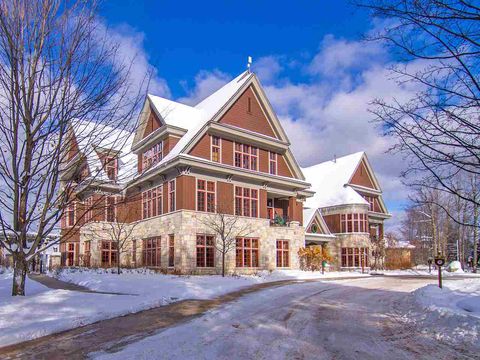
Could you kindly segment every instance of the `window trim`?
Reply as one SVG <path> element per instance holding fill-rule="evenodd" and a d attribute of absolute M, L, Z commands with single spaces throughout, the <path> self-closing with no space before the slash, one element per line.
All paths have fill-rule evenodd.
<path fill-rule="evenodd" d="M 238 268 L 247 268 L 254 269 L 260 267 L 260 243 L 259 238 L 251 237 L 238 237 L 234 240 L 236 241 L 235 246 L 235 266 Z M 245 265 L 245 251 L 248 251 L 250 254 L 250 261 L 248 265 Z M 241 252 L 241 265 L 239 265 L 238 259 L 238 255 L 239 249 Z M 256 266 L 253 266 L 254 262 L 254 258 L 253 254 L 256 250 Z M 248 247 L 245 246 L 245 240 L 250 240 L 250 246 Z M 253 247 L 253 241 L 256 241 L 256 247 Z M 241 245 L 242 246 L 238 247 L 238 241 L 241 241 Z"/>
<path fill-rule="evenodd" d="M 341 268 L 362 268 L 369 267 L 369 248 L 364 246 L 362 247 L 341 247 L 340 256 L 340 262 Z M 350 265 L 350 258 L 352 263 Z M 358 259 L 358 266 L 356 265 Z"/>
<path fill-rule="evenodd" d="M 276 267 L 279 268 L 291 268 L 290 249 L 291 251 L 290 245 L 290 241 L 286 239 L 277 239 L 276 242 Z M 280 267 L 279 264 L 279 256 L 278 258 L 279 251 L 282 255 L 281 256 Z M 288 246 L 287 250 L 285 250 L 284 244 L 286 243 Z M 280 248 L 278 247 L 279 243 L 281 243 L 282 247 Z M 285 260 L 286 258 L 286 265 L 288 266 L 285 266 Z M 285 253 L 286 253 L 286 257 L 285 258 Z"/>
<path fill-rule="evenodd" d="M 169 234 L 167 239 L 168 243 L 168 267 L 170 268 L 174 268 L 175 266 L 175 238 L 174 234 Z"/>
<path fill-rule="evenodd" d="M 268 166 L 269 172 L 267 172 L 271 175 L 278 175 L 278 154 L 274 152 L 270 151 L 268 151 Z M 274 163 L 274 171 L 272 174 L 272 163 Z M 271 157 L 272 154 L 275 155 L 273 160 Z"/>
<path fill-rule="evenodd" d="M 246 217 L 259 218 L 259 189 L 235 185 L 233 191 L 234 189 L 234 216 L 242 216 Z M 245 199 L 249 199 L 249 214 L 244 216 L 244 203 Z M 252 216 L 252 201 L 256 201 L 256 216 Z M 240 214 L 237 213 L 237 198 L 240 198 L 241 210 Z M 250 197 L 245 197 L 245 189 L 250 190 Z M 237 188 L 241 189 L 241 196 L 237 196 Z M 252 190 L 255 191 L 257 195 L 255 199 L 252 196 Z"/>
<path fill-rule="evenodd" d="M 369 228 L 368 213 L 347 213 L 345 214 L 340 214 L 340 233 L 369 233 Z"/>
<path fill-rule="evenodd" d="M 233 143 L 233 166 L 236 168 L 250 170 L 259 172 L 260 150 L 257 146 L 253 146 L 235 141 Z M 236 153 L 240 154 L 241 160 L 241 166 L 237 166 L 236 163 Z M 245 155 L 248 156 L 248 161 L 249 167 L 247 168 L 243 166 L 243 160 Z M 254 170 L 251 166 L 252 162 L 252 157 L 256 158 L 256 163 L 255 161 L 256 166 Z M 244 146 L 248 146 L 249 150 L 249 152 L 248 153 L 244 152 Z M 256 149 L 256 155 L 252 155 L 252 148 Z M 237 151 L 237 145 L 240 145 L 241 149 L 240 151 Z"/>
<path fill-rule="evenodd" d="M 76 222 L 77 205 L 77 201 L 74 201 L 66 207 L 64 212 L 65 222 L 65 227 L 68 228 L 72 228 L 75 226 Z M 74 224 L 70 225 L 70 217 L 69 212 L 73 213 L 73 223 Z"/>
<path fill-rule="evenodd" d="M 214 135 L 210 135 L 210 159 L 212 162 L 221 163 L 222 163 L 222 144 L 223 142 L 221 137 Z M 218 154 L 219 158 L 218 161 L 213 160 L 213 150 L 214 148 L 218 148 Z M 213 142 L 213 138 L 218 138 L 219 142 L 219 145 L 214 145 Z"/>
<path fill-rule="evenodd" d="M 216 267 L 216 253 L 215 240 L 216 240 L 214 235 L 206 234 L 196 234 L 195 253 L 195 260 L 196 268 L 204 268 L 211 269 Z M 211 248 L 213 252 L 213 265 L 211 266 L 207 266 L 208 262 L 207 261 L 207 248 Z M 198 265 L 198 255 L 199 257 L 198 249 L 199 247 L 205 249 L 204 255 L 202 260 L 204 265 Z M 211 245 L 207 246 L 207 237 L 211 237 L 213 242 L 213 245 Z M 198 245 L 198 241 L 199 237 L 203 237 L 204 244 L 202 245 Z"/>
<path fill-rule="evenodd" d="M 101 240 L 101 244 L 100 242 L 101 247 L 100 258 L 102 267 L 112 267 L 117 266 L 119 260 L 117 257 L 117 250 L 116 246 L 118 246 L 115 241 L 107 240 Z M 105 265 L 103 260 L 104 258 L 103 256 L 104 252 L 109 254 L 108 255 L 108 263 L 109 264 Z M 112 262 L 112 255 L 114 252 L 115 256 L 116 262 Z M 104 244 L 108 244 L 108 249 L 104 249 Z"/>
<path fill-rule="evenodd" d="M 155 236 L 142 239 L 142 266 L 152 268 L 160 268 L 162 263 L 161 254 L 161 236 Z M 155 257 L 155 265 L 147 265 L 147 253 L 153 253 Z M 147 246 L 148 242 L 155 243 L 155 246 L 150 248 Z M 151 256 L 150 259 L 154 259 Z"/>
<path fill-rule="evenodd" d="M 177 206 L 176 189 L 177 189 L 176 184 L 176 178 L 175 178 L 167 182 L 168 194 L 168 212 L 172 212 L 176 211 Z M 172 207 L 172 193 L 173 195 L 173 210 Z M 172 192 L 171 187 L 172 183 L 174 188 Z"/>
<path fill-rule="evenodd" d="M 196 178 L 195 181 L 196 186 L 195 197 L 195 207 L 196 211 L 206 212 L 211 213 L 216 213 L 217 205 L 217 193 L 216 195 L 217 187 L 217 181 L 213 180 L 209 180 L 201 178 Z M 199 192 L 203 192 L 205 197 L 204 208 L 199 210 L 198 197 Z M 208 194 L 213 194 L 214 198 L 214 202 L 212 211 L 208 211 Z M 198 186 L 200 180 L 205 182 L 205 188 L 204 190 L 200 190 Z M 208 191 L 208 183 L 213 183 L 214 189 L 213 191 Z"/>
<path fill-rule="evenodd" d="M 163 139 L 158 142 L 154 144 L 144 151 L 143 151 L 141 156 L 142 172 L 150 168 L 161 161 L 164 157 L 164 141 Z M 154 152 L 154 148 L 158 146 L 160 147 L 160 151 Z M 147 156 L 146 154 L 151 151 L 152 153 L 153 154 Z M 151 160 L 150 164 L 148 164 L 149 159 L 150 160 Z"/>
<path fill-rule="evenodd" d="M 107 222 L 111 223 L 113 222 L 117 222 L 117 206 L 118 202 L 117 200 L 118 196 L 116 195 L 106 195 L 104 199 L 104 221 Z M 109 198 L 113 198 L 113 210 L 114 210 L 113 214 L 114 218 L 113 221 L 109 221 L 108 218 L 108 200 Z"/>
<path fill-rule="evenodd" d="M 158 185 L 143 191 L 141 201 L 141 215 L 143 220 L 155 217 L 164 214 L 163 203 L 163 184 Z M 145 215 L 145 206 L 147 209 L 147 215 Z M 155 198 L 153 195 L 153 191 L 155 191 Z M 150 192 L 151 196 L 149 198 L 148 195 Z M 148 214 L 151 209 L 151 215 Z"/>

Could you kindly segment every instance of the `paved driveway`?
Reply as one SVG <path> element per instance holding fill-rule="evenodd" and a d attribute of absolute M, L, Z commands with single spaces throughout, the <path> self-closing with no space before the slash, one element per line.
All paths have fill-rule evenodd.
<path fill-rule="evenodd" d="M 129 345 L 120 352 L 97 354 L 93 356 L 104 359 L 338 359 L 470 359 L 476 357 L 465 348 L 456 349 L 429 336 L 404 322 L 402 316 L 408 305 L 409 292 L 436 280 L 421 278 L 400 278 L 384 277 L 342 281 L 306 283 L 268 289 L 245 296 L 234 302 L 228 303 L 191 322 L 164 331 L 156 335 Z"/>

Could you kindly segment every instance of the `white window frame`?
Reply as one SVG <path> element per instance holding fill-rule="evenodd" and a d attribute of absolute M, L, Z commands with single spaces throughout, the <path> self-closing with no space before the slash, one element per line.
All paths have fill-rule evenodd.
<path fill-rule="evenodd" d="M 210 159 L 212 162 L 221 163 L 222 163 L 222 150 L 223 152 L 222 144 L 223 142 L 221 137 L 214 135 L 210 135 Z M 213 146 L 218 147 L 219 151 L 219 160 L 218 162 L 213 160 Z M 219 139 L 219 145 L 213 145 L 213 138 L 215 137 Z"/>
<path fill-rule="evenodd" d="M 278 175 L 278 154 L 274 152 L 268 151 L 268 173 L 271 175 Z M 274 162 L 275 166 L 274 173 L 272 173 L 271 168 L 271 163 Z M 273 161 L 271 158 L 271 154 L 273 154 L 275 155 L 275 159 Z"/>
<path fill-rule="evenodd" d="M 216 180 L 201 178 L 195 178 L 195 210 L 200 212 L 215 213 L 216 213 L 217 205 L 217 182 Z M 205 199 L 205 210 L 199 210 L 198 207 L 198 183 L 199 179 L 201 181 L 205 181 L 205 191 L 204 191 L 206 195 L 209 193 L 206 189 L 207 189 L 207 182 L 213 182 L 214 184 L 214 190 L 213 192 L 215 197 L 214 206 L 214 211 L 212 212 L 207 211 L 207 196 Z"/>
<path fill-rule="evenodd" d="M 116 195 L 106 195 L 104 201 L 105 201 L 104 208 L 104 221 L 107 222 L 112 223 L 109 221 L 108 220 L 108 198 L 113 198 L 114 200 L 114 220 L 113 222 L 117 222 L 117 209 L 118 199 L 117 201 L 118 196 Z"/>
<path fill-rule="evenodd" d="M 177 199 L 176 192 L 177 188 L 176 183 L 176 178 L 173 179 L 167 182 L 167 190 L 168 208 L 168 212 L 171 212 L 176 211 L 177 207 Z M 171 205 L 171 194 L 173 193 L 175 195 L 174 204 L 175 209 L 172 210 Z M 171 191 L 170 186 L 170 185 L 173 181 L 175 188 L 173 192 Z"/>

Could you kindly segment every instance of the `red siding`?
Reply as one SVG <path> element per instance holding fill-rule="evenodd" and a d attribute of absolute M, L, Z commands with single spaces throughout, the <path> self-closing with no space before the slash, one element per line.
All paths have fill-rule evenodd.
<path fill-rule="evenodd" d="M 220 120 L 220 123 L 229 124 L 272 137 L 276 137 L 272 128 L 267 118 L 263 112 L 260 104 L 257 100 L 251 87 L 249 87 L 237 100 L 223 116 Z M 248 111 L 248 105 L 249 99 L 250 97 L 251 111 Z"/>
<path fill-rule="evenodd" d="M 376 189 L 372 181 L 369 176 L 367 168 L 363 160 L 362 162 L 358 167 L 351 180 L 350 183 L 353 184 L 366 187 L 369 188 Z"/>

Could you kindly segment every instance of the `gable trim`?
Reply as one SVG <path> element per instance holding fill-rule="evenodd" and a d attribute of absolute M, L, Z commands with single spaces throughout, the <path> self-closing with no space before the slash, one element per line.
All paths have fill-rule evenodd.
<path fill-rule="evenodd" d="M 381 192 L 381 189 L 377 178 L 376 177 L 365 153 L 363 153 L 362 158 L 361 156 L 360 160 L 351 175 L 347 183 L 348 185 L 355 186 L 360 186 L 355 184 L 351 184 L 352 179 L 355 174 L 361 165 L 364 164 L 367 169 L 367 175 L 373 184 L 376 190 Z M 369 188 L 364 187 L 368 190 Z"/>

